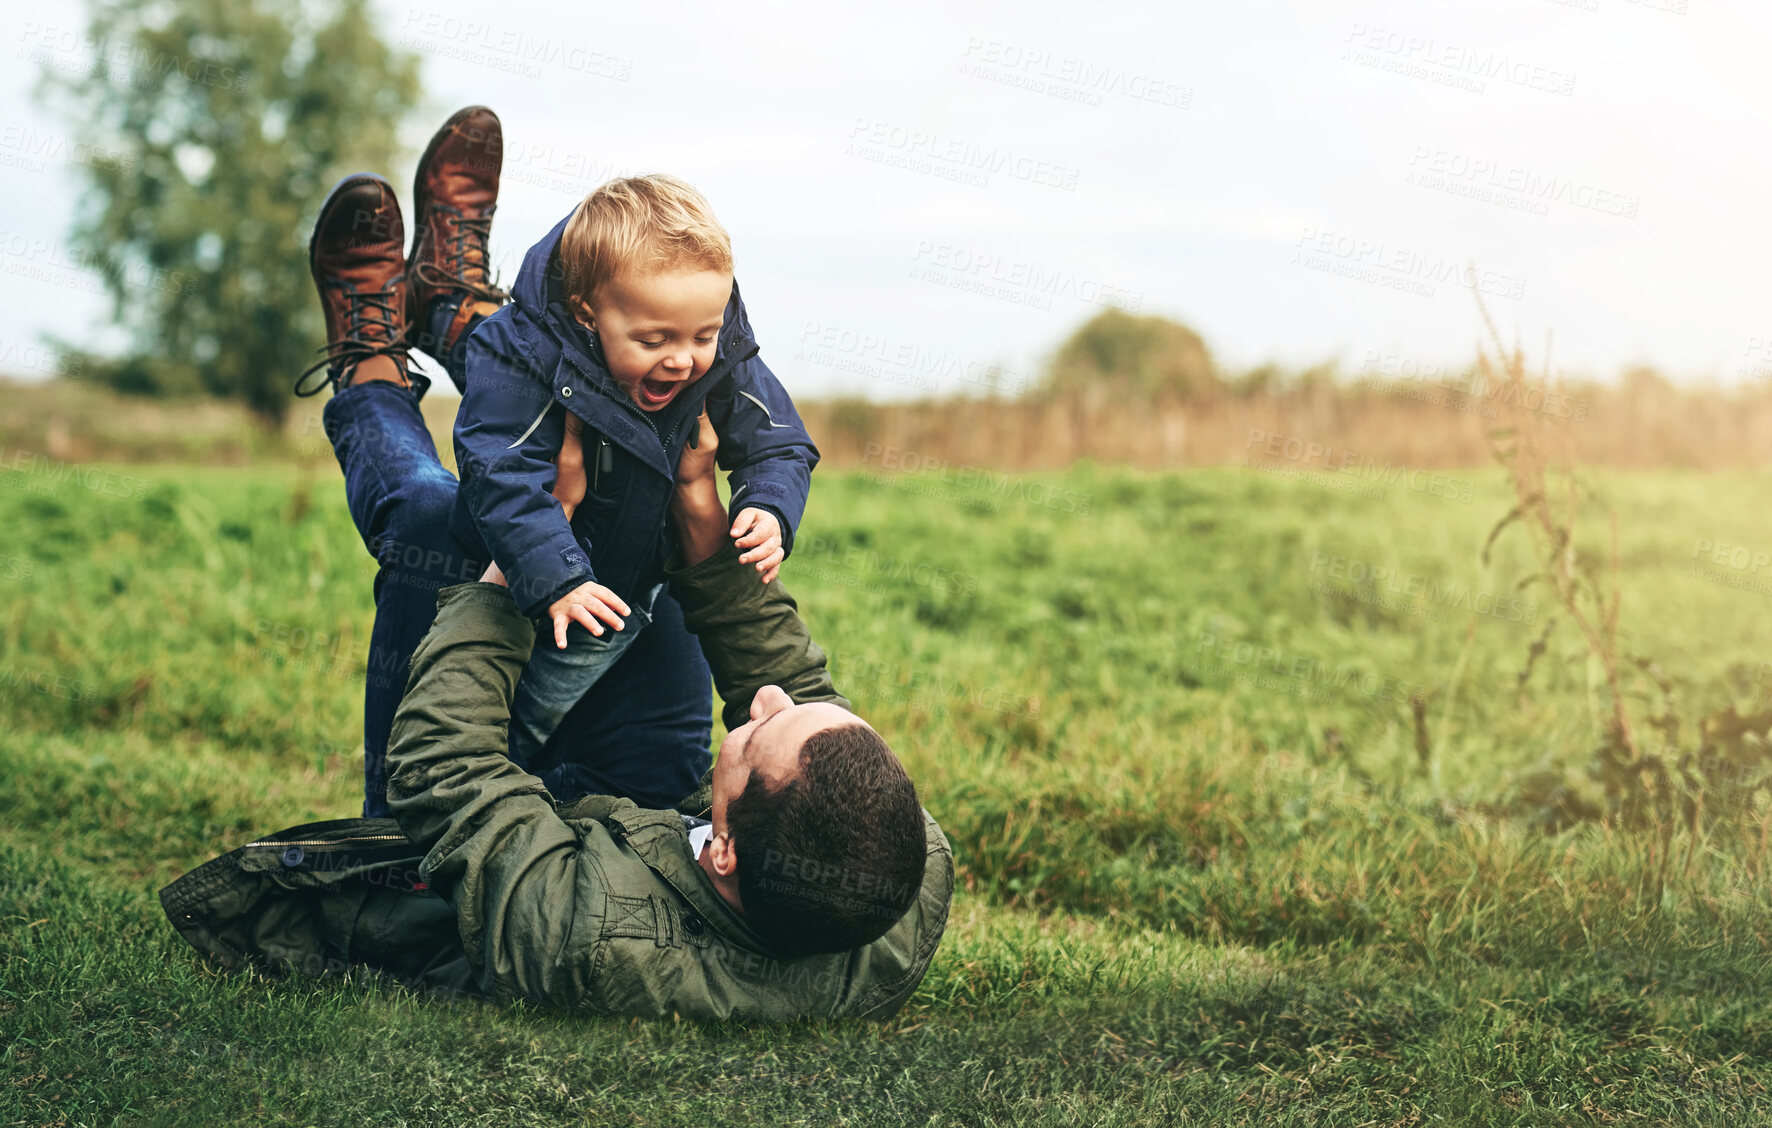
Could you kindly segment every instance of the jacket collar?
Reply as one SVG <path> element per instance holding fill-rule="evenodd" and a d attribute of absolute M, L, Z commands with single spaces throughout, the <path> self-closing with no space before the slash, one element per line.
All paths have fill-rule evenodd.
<path fill-rule="evenodd" d="M 625 802 L 613 808 L 605 820 L 620 825 L 627 843 L 652 871 L 685 898 L 699 915 L 721 935 L 745 947 L 767 955 L 776 955 L 771 945 L 751 929 L 745 919 L 722 898 L 703 869 L 696 863 L 681 815 L 674 811 L 647 810 Z"/>

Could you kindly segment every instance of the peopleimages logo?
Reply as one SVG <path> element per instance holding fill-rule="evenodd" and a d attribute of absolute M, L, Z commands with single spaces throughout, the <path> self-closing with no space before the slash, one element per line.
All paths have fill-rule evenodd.
<path fill-rule="evenodd" d="M 1529 62 L 1502 53 L 1396 30 L 1356 23 L 1344 41 L 1343 59 L 1359 64 L 1481 93 L 1489 81 L 1497 81 L 1524 88 L 1565 96 L 1571 96 L 1578 76 L 1550 66 Z"/>
<path fill-rule="evenodd" d="M 1092 506 L 1092 497 L 1074 490 L 970 466 L 954 467 L 948 460 L 919 454 L 890 444 L 869 442 L 864 451 L 864 465 L 874 465 L 970 492 L 990 501 L 1021 501 L 1033 506 L 1086 516 Z M 893 480 L 875 472 L 873 479 L 891 484 Z"/>
<path fill-rule="evenodd" d="M 530 77 L 539 77 L 541 65 L 560 67 L 571 72 L 625 82 L 631 78 L 632 59 L 593 50 L 578 42 L 532 35 L 526 27 L 459 18 L 418 7 L 408 7 L 400 29 L 403 46 Z M 444 44 L 454 45 L 453 51 L 442 48 Z"/>
<path fill-rule="evenodd" d="M 1614 189 L 1494 159 L 1428 146 L 1415 146 L 1408 182 L 1433 190 L 1449 191 L 1546 215 L 1550 204 L 1563 204 L 1576 208 L 1626 219 L 1636 219 L 1641 197 Z M 1492 194 L 1484 195 L 1458 191 L 1457 184 Z"/>
<path fill-rule="evenodd" d="M 126 287 L 189 296 L 197 293 L 196 272 L 171 271 L 136 260 L 113 260 L 100 255 L 68 247 L 49 239 L 21 232 L 0 230 L 0 271 L 67 288 L 98 294 L 106 291 L 105 273 L 109 272 Z"/>
<path fill-rule="evenodd" d="M 1367 349 L 1364 355 L 1363 371 L 1369 384 L 1374 376 L 1407 383 L 1434 384 L 1458 397 L 1443 404 L 1456 410 L 1479 410 L 1485 418 L 1499 417 L 1498 405 L 1577 422 L 1587 421 L 1593 407 L 1590 400 L 1536 384 L 1518 384 L 1510 380 L 1494 380 L 1467 369 L 1456 370 L 1433 362 L 1421 362 L 1377 349 Z"/>
<path fill-rule="evenodd" d="M 77 139 L 35 130 L 28 126 L 12 123 L 0 127 L 0 156 L 8 164 L 22 163 L 34 171 L 43 171 L 48 163 L 98 166 L 111 165 L 123 170 L 131 170 L 135 163 L 133 154 L 121 148 L 108 148 Z"/>
<path fill-rule="evenodd" d="M 1130 290 L 1066 270 L 1014 259 L 952 243 L 920 240 L 914 253 L 912 277 L 1020 304 L 1050 310 L 1056 297 L 1138 313 L 1142 305 L 1143 292 Z"/>
<path fill-rule="evenodd" d="M 97 38 L 77 29 L 26 21 L 16 40 L 23 45 L 13 57 L 66 73 L 101 73 L 110 81 L 143 89 L 153 89 L 170 77 L 192 85 L 228 91 L 244 91 L 248 85 L 250 73 L 215 61 L 152 49 L 136 43 Z"/>
<path fill-rule="evenodd" d="M 1521 276 L 1476 267 L 1453 255 L 1430 252 L 1405 245 L 1393 245 L 1383 240 L 1306 226 L 1295 244 L 1293 263 L 1432 296 L 1440 284 L 1452 284 L 1493 297 L 1522 300 L 1526 282 Z"/>
<path fill-rule="evenodd" d="M 1013 42 L 969 36 L 960 73 L 1091 106 L 1101 106 L 1105 94 L 1114 94 L 1164 107 L 1185 110 L 1192 104 L 1193 88 L 1121 67 L 1024 47 Z"/>
<path fill-rule="evenodd" d="M 827 891 L 870 900 L 906 900 L 914 893 L 914 887 L 908 883 L 894 883 L 883 875 L 772 848 L 765 851 L 762 873 L 778 882 L 783 890 L 804 895 L 814 891 Z"/>
<path fill-rule="evenodd" d="M 1216 660 L 1217 665 L 1205 668 L 1208 673 L 1230 675 L 1234 680 L 1254 688 L 1276 690 L 1294 696 L 1325 700 L 1334 695 L 1329 691 L 1354 692 L 1379 700 L 1406 700 L 1421 693 L 1421 686 L 1346 662 L 1337 663 L 1309 654 L 1240 640 L 1224 639 L 1210 633 L 1199 636 L 1196 653 Z"/>
<path fill-rule="evenodd" d="M 1772 564 L 1772 552 L 1716 541 L 1710 538 L 1696 538 L 1696 546 L 1692 559 L 1749 573 L 1756 573 Z"/>
<path fill-rule="evenodd" d="M 69 678 L 54 671 L 22 669 L 13 665 L 0 667 L 0 690 L 11 690 L 21 685 L 35 693 L 73 702 L 84 701 L 90 694 L 85 682 Z"/>
<path fill-rule="evenodd" d="M 54 459 L 25 450 L 11 449 L 0 445 L 0 483 L 43 496 L 54 495 L 63 484 L 73 484 L 93 492 L 125 499 L 139 497 L 144 493 L 147 483 L 145 479 L 105 469 Z"/>
<path fill-rule="evenodd" d="M 932 391 L 944 380 L 1011 394 L 1024 393 L 1034 382 L 1033 374 L 1003 365 L 937 351 L 881 333 L 860 332 L 841 325 L 809 320 L 804 325 L 795 359 Z"/>
<path fill-rule="evenodd" d="M 1375 459 L 1346 448 L 1259 429 L 1250 429 L 1246 448 L 1245 465 L 1272 471 L 1289 462 L 1304 467 L 1320 466 L 1326 473 L 1389 486 L 1396 485 L 1415 492 L 1467 503 L 1474 498 L 1474 480 Z"/>
<path fill-rule="evenodd" d="M 1308 569 L 1312 574 L 1353 585 L 1349 588 L 1340 588 L 1326 582 L 1318 584 L 1318 590 L 1337 591 L 1357 598 L 1366 591 L 1396 597 L 1401 606 L 1406 607 L 1420 601 L 1432 609 L 1452 608 L 1516 623 L 1534 624 L 1539 614 L 1539 604 L 1510 595 L 1472 588 L 1456 580 L 1442 580 L 1416 574 L 1391 566 L 1319 551 L 1312 554 Z"/>
<path fill-rule="evenodd" d="M 889 155 L 897 154 L 909 160 L 903 167 L 930 173 L 938 166 L 979 178 L 968 182 L 982 186 L 989 181 L 982 179 L 992 174 L 1043 186 L 1072 190 L 1078 185 L 1078 169 L 1004 146 L 858 116 L 849 130 L 849 142 L 863 147 L 847 154 L 890 164 Z"/>
<path fill-rule="evenodd" d="M 795 560 L 802 566 L 814 561 L 827 562 L 850 574 L 861 584 L 878 589 L 879 585 L 868 581 L 887 580 L 911 584 L 950 594 L 975 594 L 980 586 L 976 577 L 924 562 L 907 560 L 883 554 L 873 549 L 818 536 L 801 536 L 795 543 Z"/>
<path fill-rule="evenodd" d="M 1772 565 L 1772 551 L 1703 538 L 1697 538 L 1692 560 L 1696 562 L 1688 566 L 1687 574 L 1714 584 L 1764 595 L 1772 595 L 1772 578 L 1760 576 L 1761 571 Z"/>

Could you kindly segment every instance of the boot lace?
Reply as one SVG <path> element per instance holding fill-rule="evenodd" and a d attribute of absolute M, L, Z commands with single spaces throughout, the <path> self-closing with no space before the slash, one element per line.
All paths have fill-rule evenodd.
<path fill-rule="evenodd" d="M 335 392 L 361 362 L 375 356 L 388 356 L 396 361 L 403 373 L 407 372 L 409 346 L 401 337 L 400 329 L 404 313 L 395 308 L 396 290 L 389 289 L 380 291 L 346 291 L 348 330 L 343 338 L 326 343 L 317 350 L 325 355 L 299 376 L 294 391 L 297 396 L 311 396 L 330 385 Z M 324 368 L 325 378 L 308 386 L 308 377 Z"/>
<path fill-rule="evenodd" d="M 489 209 L 484 216 L 466 216 L 440 208 L 444 215 L 443 267 L 427 261 L 419 264 L 415 272 L 419 281 L 432 289 L 460 291 L 485 301 L 501 304 L 511 299 L 509 293 L 490 279 L 488 245 L 494 209 Z"/>

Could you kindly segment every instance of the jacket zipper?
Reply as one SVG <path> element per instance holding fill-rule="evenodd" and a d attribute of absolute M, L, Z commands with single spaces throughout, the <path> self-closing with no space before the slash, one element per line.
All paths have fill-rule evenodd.
<path fill-rule="evenodd" d="M 717 373 L 711 371 L 697 384 L 703 384 L 711 380 L 716 380 L 730 374 L 739 365 L 760 353 L 760 346 L 753 344 L 736 355 L 728 357 Z M 653 432 L 658 439 L 668 462 L 670 453 L 668 444 L 652 420 L 650 414 L 644 411 L 623 396 L 621 401 L 626 408 L 639 416 Z M 692 416 L 689 423 L 695 422 Z"/>
<path fill-rule="evenodd" d="M 600 476 L 602 472 L 613 469 L 613 449 L 605 436 L 598 434 L 598 445 L 592 479 L 592 492 L 600 494 Z"/>
<path fill-rule="evenodd" d="M 270 840 L 251 842 L 244 845 L 248 847 L 276 846 L 280 847 L 293 846 L 319 846 L 340 845 L 354 842 L 408 840 L 405 834 L 379 835 L 357 836 L 328 840 L 294 840 L 276 841 Z"/>
<path fill-rule="evenodd" d="M 618 397 L 623 406 L 640 418 L 656 436 L 668 463 L 670 455 L 669 445 L 649 414 L 624 397 Z M 760 346 L 752 344 L 749 348 L 728 359 L 717 376 L 712 371 L 698 383 L 706 382 L 710 378 L 718 379 L 728 374 L 738 366 L 760 352 Z M 593 470 L 592 489 L 597 490 L 601 472 L 613 469 L 613 447 L 605 455 L 606 438 L 600 434 L 597 466 Z M 551 400 L 537 419 L 512 447 L 516 446 L 539 426 L 542 418 L 553 405 Z M 770 421 L 774 426 L 772 417 Z"/>

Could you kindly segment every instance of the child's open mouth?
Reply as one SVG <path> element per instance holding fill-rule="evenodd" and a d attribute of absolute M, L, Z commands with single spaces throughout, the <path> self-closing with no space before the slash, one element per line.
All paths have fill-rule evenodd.
<path fill-rule="evenodd" d="M 662 381 L 644 378 L 640 382 L 638 389 L 642 407 L 659 407 L 669 403 L 681 385 L 681 381 Z"/>

